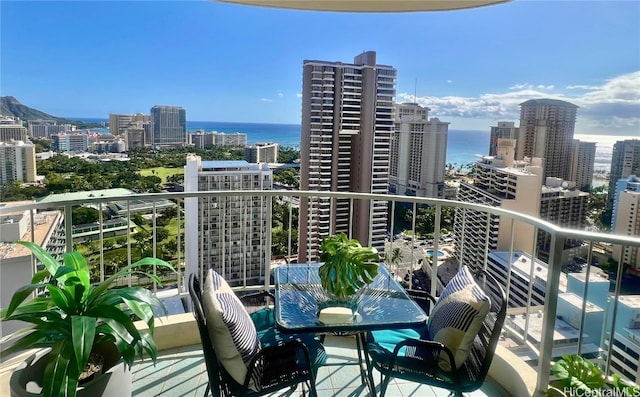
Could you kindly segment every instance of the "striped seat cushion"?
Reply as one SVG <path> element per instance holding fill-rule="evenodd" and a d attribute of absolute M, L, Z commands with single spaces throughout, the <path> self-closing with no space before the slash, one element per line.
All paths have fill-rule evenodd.
<path fill-rule="evenodd" d="M 256 328 L 246 310 L 226 281 L 216 272 L 210 269 L 207 274 L 203 288 L 203 307 L 207 321 L 207 326 L 210 338 L 218 359 L 225 369 L 238 383 L 243 384 L 247 373 L 247 367 L 252 359 L 259 351 L 261 347 Z M 259 390 L 259 380 L 250 382 L 250 389 Z"/>
<path fill-rule="evenodd" d="M 428 332 L 433 340 L 443 343 L 453 354 L 456 367 L 460 367 L 466 359 L 473 345 L 473 341 L 478 333 L 490 308 L 490 299 L 476 283 L 467 266 L 462 266 L 458 273 L 452 278 L 445 288 L 433 309 L 428 321 Z M 444 370 L 450 371 L 452 367 L 447 355 L 443 353 L 440 358 L 440 367 Z"/>

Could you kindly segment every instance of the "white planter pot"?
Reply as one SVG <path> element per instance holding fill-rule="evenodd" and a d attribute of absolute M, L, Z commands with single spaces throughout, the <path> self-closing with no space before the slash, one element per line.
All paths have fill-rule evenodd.
<path fill-rule="evenodd" d="M 130 397 L 132 393 L 132 376 L 125 363 L 121 361 L 118 353 L 114 346 L 99 351 L 105 359 L 104 368 L 108 368 L 100 375 L 78 387 L 77 397 Z M 46 358 L 50 349 L 44 349 L 31 356 L 14 371 L 10 379 L 10 397 L 41 397 L 44 370 L 46 366 Z"/>

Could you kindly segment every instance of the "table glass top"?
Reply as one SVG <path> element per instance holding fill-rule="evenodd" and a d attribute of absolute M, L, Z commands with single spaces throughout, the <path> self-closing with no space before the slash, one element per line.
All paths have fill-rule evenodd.
<path fill-rule="evenodd" d="M 332 313 L 328 315 L 324 309 L 320 317 L 320 309 L 333 304 L 321 285 L 318 269 L 322 264 L 291 264 L 274 268 L 274 275 L 276 291 L 276 322 L 280 329 L 294 331 L 332 332 L 337 331 L 361 331 L 366 330 L 404 328 L 422 324 L 426 321 L 427 316 L 417 304 L 409 298 L 404 289 L 390 274 L 385 265 L 380 265 L 377 275 L 372 283 L 362 288 L 352 300 L 353 315 L 345 315 L 329 309 Z"/>

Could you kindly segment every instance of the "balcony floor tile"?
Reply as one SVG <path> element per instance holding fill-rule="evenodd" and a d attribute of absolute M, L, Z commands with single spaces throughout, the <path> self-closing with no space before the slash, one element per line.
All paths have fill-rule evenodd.
<path fill-rule="evenodd" d="M 175 397 L 203 397 L 208 379 L 200 345 L 161 351 L 155 368 L 150 360 L 139 361 L 132 367 L 133 383 L 133 396 L 140 397 L 168 396 Z M 358 366 L 353 364 L 358 360 L 354 337 L 329 336 L 325 340 L 329 365 L 319 368 L 316 384 L 319 397 L 332 397 L 336 396 L 353 397 L 368 397 L 368 388 L 362 384 Z M 389 384 L 386 395 L 390 397 L 432 397 L 449 396 L 449 391 L 402 380 L 393 379 Z M 508 397 L 509 395 L 493 382 L 486 382 L 480 390 L 464 395 L 468 397 Z M 287 390 L 271 394 L 271 397 L 296 397 L 303 396 L 299 388 L 293 391 Z M 380 375 L 374 370 L 374 381 L 379 383 Z"/>

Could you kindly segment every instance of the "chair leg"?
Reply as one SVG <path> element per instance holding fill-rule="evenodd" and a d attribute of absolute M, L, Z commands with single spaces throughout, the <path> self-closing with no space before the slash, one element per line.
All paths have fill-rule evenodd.
<path fill-rule="evenodd" d="M 207 397 L 209 393 L 210 389 L 210 385 L 208 382 L 205 390 L 204 397 Z"/>
<path fill-rule="evenodd" d="M 390 381 L 391 377 L 387 375 L 384 378 L 381 382 L 380 387 L 380 397 L 384 397 L 387 388 Z"/>

